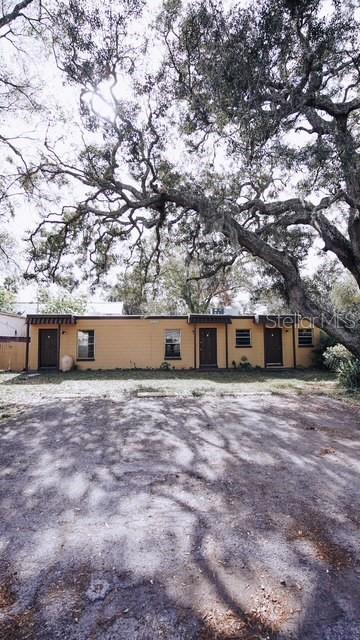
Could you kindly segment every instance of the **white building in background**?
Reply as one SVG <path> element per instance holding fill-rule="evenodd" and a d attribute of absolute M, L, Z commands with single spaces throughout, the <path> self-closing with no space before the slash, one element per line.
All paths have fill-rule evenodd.
<path fill-rule="evenodd" d="M 26 318 L 18 314 L 0 311 L 0 337 L 26 337 Z"/>

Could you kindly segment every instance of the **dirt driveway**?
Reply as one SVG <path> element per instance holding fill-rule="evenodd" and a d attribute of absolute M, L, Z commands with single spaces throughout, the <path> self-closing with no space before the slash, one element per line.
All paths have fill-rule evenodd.
<path fill-rule="evenodd" d="M 316 640 L 360 640 L 360 431 L 358 415 L 339 402 L 317 397 L 253 396 L 241 398 L 134 398 L 118 401 L 109 399 L 44 400 L 41 407 L 25 405 L 17 414 L 0 422 L 0 640 L 156 640 L 235 640 L 265 638 Z"/>

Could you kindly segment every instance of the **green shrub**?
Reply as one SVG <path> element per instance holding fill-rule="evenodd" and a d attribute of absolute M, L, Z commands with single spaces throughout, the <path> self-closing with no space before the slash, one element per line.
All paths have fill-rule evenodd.
<path fill-rule="evenodd" d="M 336 344 L 336 345 L 328 347 L 324 352 L 323 356 L 323 360 L 326 367 L 333 371 L 338 372 L 341 365 L 342 365 L 350 361 L 353 357 L 351 353 L 344 346 L 340 344 Z"/>
<path fill-rule="evenodd" d="M 320 342 L 319 346 L 315 347 L 312 352 L 313 358 L 313 365 L 317 368 L 327 368 L 324 359 L 324 354 L 327 349 L 332 346 L 337 345 L 335 339 L 329 336 L 321 329 L 320 336 Z"/>
<path fill-rule="evenodd" d="M 357 358 L 342 345 L 341 344 L 337 344 L 327 348 L 323 357 L 325 365 L 331 370 L 336 372 L 338 377 L 339 383 L 344 387 L 351 390 L 360 389 L 360 359 Z"/>
<path fill-rule="evenodd" d="M 242 356 L 241 360 L 239 363 L 238 368 L 243 371 L 247 371 L 252 369 L 253 368 L 251 364 L 248 360 L 246 356 Z"/>
<path fill-rule="evenodd" d="M 338 370 L 338 379 L 341 385 L 351 390 L 360 389 L 360 360 L 352 356 L 340 364 Z"/>
<path fill-rule="evenodd" d="M 240 362 L 239 365 L 239 369 L 242 371 L 247 371 L 252 370 L 253 367 L 252 366 L 250 362 Z"/>
<path fill-rule="evenodd" d="M 168 362 L 165 361 L 161 363 L 160 368 L 162 370 L 170 371 L 171 369 L 171 364 Z"/>

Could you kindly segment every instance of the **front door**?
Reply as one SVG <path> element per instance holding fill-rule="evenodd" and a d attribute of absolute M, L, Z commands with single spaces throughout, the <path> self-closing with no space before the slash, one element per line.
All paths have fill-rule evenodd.
<path fill-rule="evenodd" d="M 57 329 L 39 329 L 39 368 L 56 368 L 58 365 L 58 333 Z"/>
<path fill-rule="evenodd" d="M 265 366 L 283 366 L 282 343 L 282 330 L 279 328 L 269 329 L 271 328 L 265 328 Z"/>
<path fill-rule="evenodd" d="M 200 362 L 200 367 L 217 367 L 217 328 L 199 328 L 199 340 Z"/>

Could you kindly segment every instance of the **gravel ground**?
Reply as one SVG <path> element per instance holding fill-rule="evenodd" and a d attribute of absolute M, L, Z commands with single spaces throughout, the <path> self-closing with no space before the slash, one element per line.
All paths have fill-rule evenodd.
<path fill-rule="evenodd" d="M 49 394 L 38 406 L 28 403 L 14 407 L 0 423 L 0 640 L 254 640 L 259 639 L 360 640 L 360 559 L 359 555 L 360 497 L 360 434 L 358 413 L 340 402 L 320 397 L 254 396 L 239 398 L 100 398 L 56 399 Z"/>

